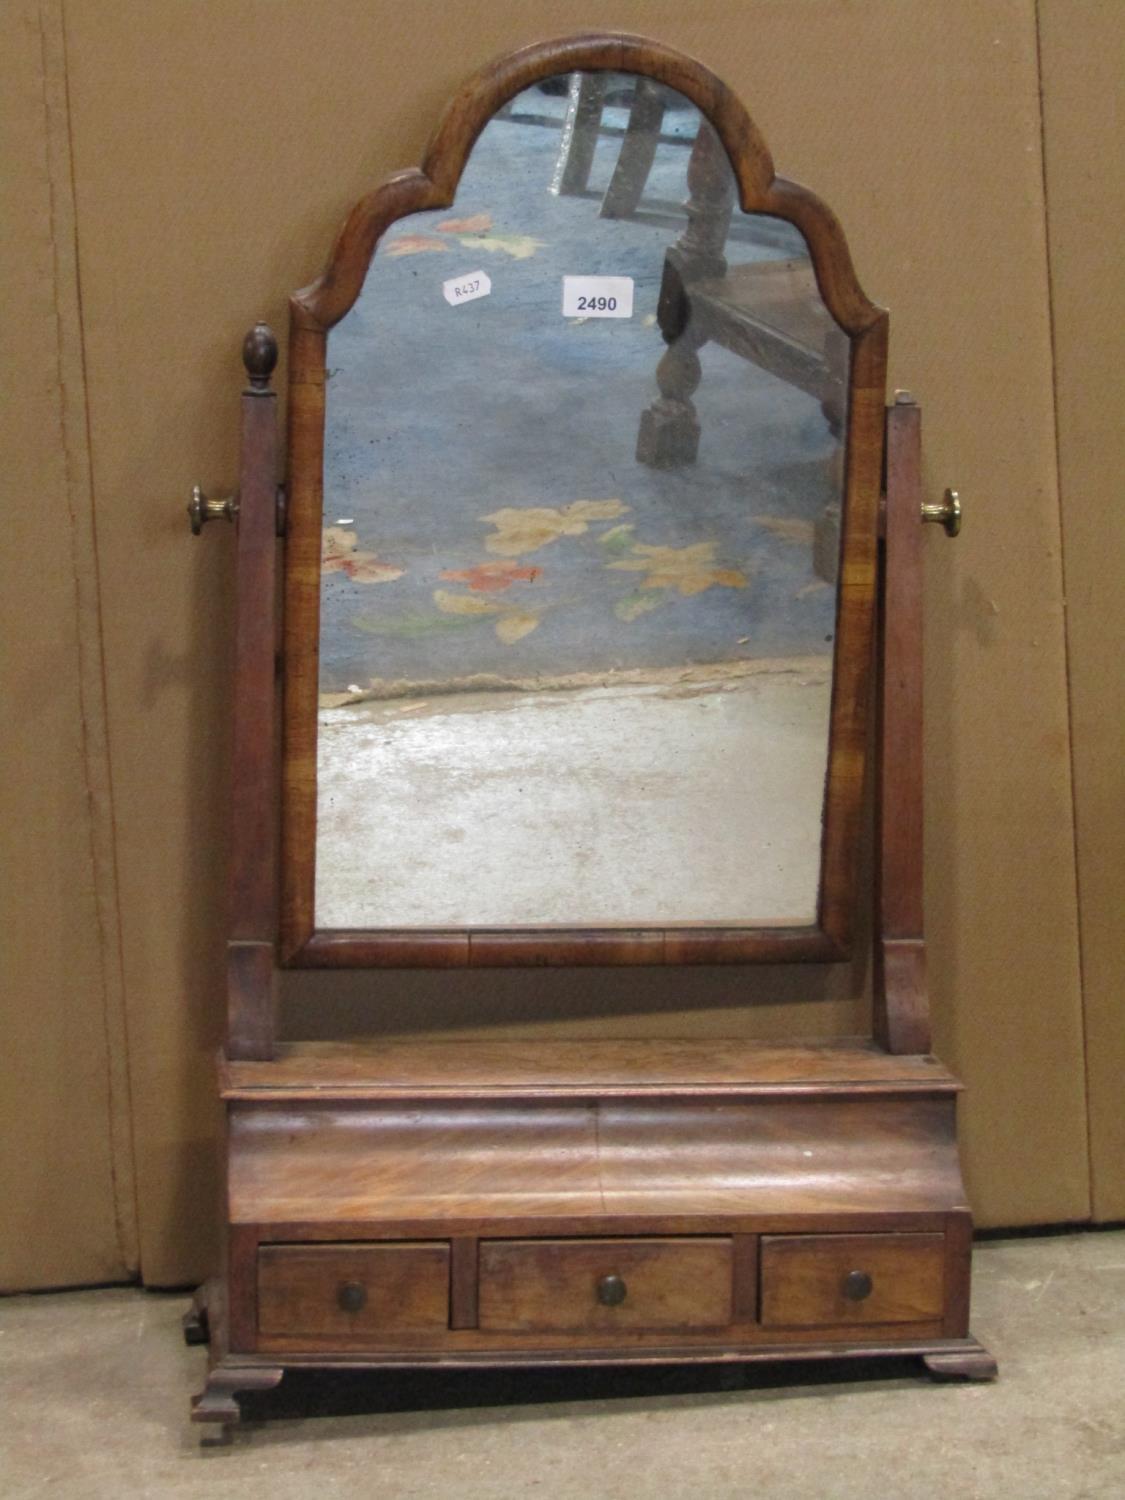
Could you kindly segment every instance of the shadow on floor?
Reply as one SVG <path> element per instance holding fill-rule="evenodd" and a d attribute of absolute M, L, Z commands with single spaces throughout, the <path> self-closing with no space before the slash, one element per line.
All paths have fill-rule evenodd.
<path fill-rule="evenodd" d="M 489 1408 L 568 1407 L 620 1401 L 712 1396 L 740 1392 L 777 1392 L 788 1397 L 803 1395 L 809 1388 L 877 1381 L 881 1383 L 921 1378 L 923 1368 L 917 1358 L 895 1358 L 781 1362 L 771 1365 L 678 1365 L 514 1370 L 290 1371 L 275 1392 L 247 1394 L 240 1399 L 246 1424 L 314 1417 L 469 1412 Z"/>

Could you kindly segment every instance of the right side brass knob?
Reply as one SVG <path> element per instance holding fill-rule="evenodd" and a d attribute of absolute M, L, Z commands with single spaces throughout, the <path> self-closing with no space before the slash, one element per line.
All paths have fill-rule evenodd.
<path fill-rule="evenodd" d="M 961 530 L 962 508 L 958 492 L 953 489 L 947 489 L 940 504 L 922 504 L 921 515 L 924 522 L 941 524 L 949 537 L 956 537 Z"/>
<path fill-rule="evenodd" d="M 238 512 L 238 496 L 229 496 L 213 499 L 207 497 L 197 484 L 193 488 L 187 508 L 192 534 L 198 536 L 206 523 L 220 519 L 233 522 Z"/>

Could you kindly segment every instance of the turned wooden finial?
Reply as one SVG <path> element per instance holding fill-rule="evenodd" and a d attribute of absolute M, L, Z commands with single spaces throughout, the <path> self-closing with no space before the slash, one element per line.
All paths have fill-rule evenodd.
<path fill-rule="evenodd" d="M 251 391 L 264 393 L 268 390 L 270 379 L 278 359 L 278 347 L 276 337 L 265 322 L 259 320 L 245 337 L 242 350 L 243 361 L 250 380 Z"/>

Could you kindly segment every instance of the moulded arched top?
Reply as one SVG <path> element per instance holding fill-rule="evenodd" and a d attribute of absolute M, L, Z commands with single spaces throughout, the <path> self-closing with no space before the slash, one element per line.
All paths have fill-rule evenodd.
<path fill-rule="evenodd" d="M 775 175 L 771 154 L 763 137 L 739 99 L 712 71 L 691 56 L 648 38 L 622 33 L 589 33 L 535 43 L 500 57 L 469 78 L 447 104 L 419 167 L 395 173 L 355 205 L 338 235 L 325 273 L 292 297 L 293 318 L 308 329 L 328 330 L 343 318 L 358 299 L 380 237 L 395 221 L 417 212 L 452 207 L 463 171 L 479 134 L 499 109 L 521 91 L 550 76 L 581 71 L 613 71 L 649 76 L 693 101 L 716 132 L 730 160 L 743 212 L 771 215 L 794 225 L 806 239 L 822 299 L 843 331 L 855 336 L 887 315 L 868 299 L 858 282 L 841 225 L 827 205 L 807 188 Z"/>

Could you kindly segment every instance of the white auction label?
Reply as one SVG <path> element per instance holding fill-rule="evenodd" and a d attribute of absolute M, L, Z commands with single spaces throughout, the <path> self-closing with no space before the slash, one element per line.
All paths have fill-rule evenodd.
<path fill-rule="evenodd" d="M 491 280 L 485 272 L 479 270 L 443 282 L 442 289 L 445 300 L 453 307 L 488 296 L 491 291 Z"/>
<path fill-rule="evenodd" d="M 568 275 L 563 278 L 562 316 L 569 317 L 631 318 L 633 311 L 634 283 L 631 277 L 599 276 L 576 276 Z"/>

